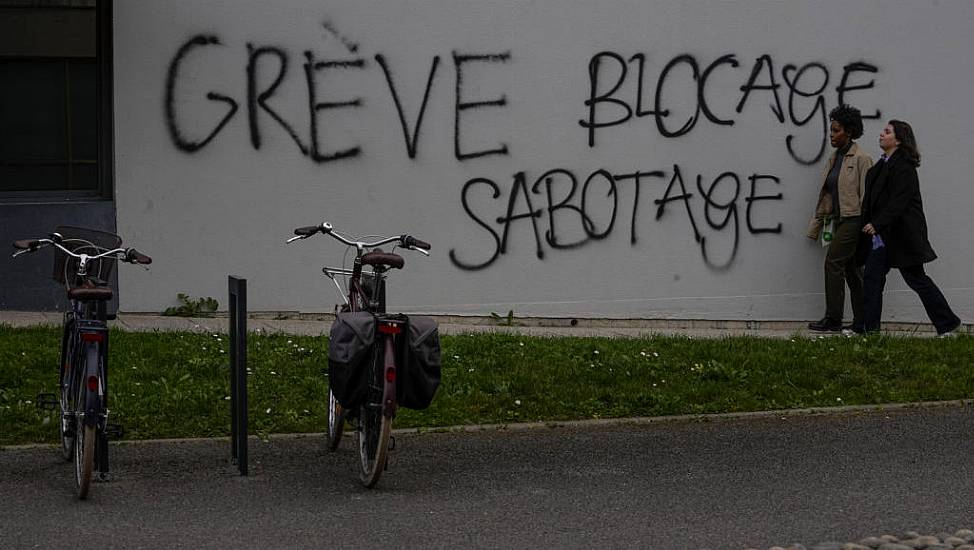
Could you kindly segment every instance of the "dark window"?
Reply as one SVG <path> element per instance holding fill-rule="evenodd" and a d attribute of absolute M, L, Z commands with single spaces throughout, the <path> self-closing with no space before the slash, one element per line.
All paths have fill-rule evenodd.
<path fill-rule="evenodd" d="M 0 152 L 0 200 L 27 196 L 57 200 L 69 198 L 111 198 L 111 177 L 110 32 L 110 3 L 91 0 L 52 0 L 42 3 L 13 0 L 0 0 Z"/>
<path fill-rule="evenodd" d="M 0 191 L 97 190 L 96 87 L 95 60 L 60 59 L 0 60 L 0 81 L 6 84 L 0 88 Z"/>

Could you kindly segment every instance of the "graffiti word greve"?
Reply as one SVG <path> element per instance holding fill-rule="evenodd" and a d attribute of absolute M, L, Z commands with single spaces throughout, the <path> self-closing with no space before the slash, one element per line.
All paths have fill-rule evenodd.
<path fill-rule="evenodd" d="M 472 178 L 462 187 L 462 207 L 471 220 L 483 230 L 485 247 L 473 246 L 464 250 L 450 249 L 449 257 L 454 266 L 466 270 L 479 270 L 487 268 L 508 252 L 511 233 L 529 224 L 535 245 L 537 258 L 544 260 L 546 245 L 552 249 L 568 249 L 608 238 L 617 226 L 621 202 L 628 202 L 630 246 L 638 242 L 637 222 L 644 185 L 655 185 L 664 190 L 654 201 L 656 220 L 660 220 L 671 208 L 681 210 L 676 203 L 681 203 L 688 222 L 687 226 L 707 265 L 716 269 L 729 269 L 736 255 L 740 238 L 742 186 L 750 186 L 743 199 L 745 224 L 749 234 L 780 233 L 783 225 L 761 226 L 757 224 L 756 204 L 765 201 L 782 201 L 783 193 L 767 193 L 767 184 L 781 185 L 779 178 L 773 175 L 754 173 L 745 177 L 729 171 L 711 177 L 697 174 L 694 186 L 677 164 L 670 171 L 642 171 L 615 173 L 599 168 L 581 179 L 570 170 L 559 168 L 548 171 L 533 179 L 523 171 L 515 173 L 509 185 L 503 187 L 489 178 Z M 700 228 L 692 204 L 702 211 L 706 226 L 714 231 L 732 231 L 729 250 L 715 252 Z M 574 240 L 564 240 L 566 232 L 575 235 Z"/>
<path fill-rule="evenodd" d="M 652 117 L 660 136 L 674 138 L 690 133 L 703 118 L 716 125 L 733 125 L 735 121 L 733 113 L 714 113 L 707 99 L 717 92 L 707 89 L 713 72 L 736 69 L 741 66 L 735 53 L 724 55 L 708 63 L 688 54 L 677 55 L 668 61 L 656 75 L 655 92 L 650 109 L 644 95 L 644 84 L 647 77 L 646 56 L 641 52 L 627 59 L 615 52 L 603 51 L 590 58 L 589 65 L 589 94 L 584 103 L 587 108 L 587 116 L 578 123 L 587 130 L 589 147 L 595 148 L 597 133 L 642 117 Z M 785 64 L 778 73 L 771 55 L 761 55 L 751 65 L 749 74 L 739 87 L 739 99 L 735 111 L 740 114 L 759 97 L 770 102 L 770 109 L 778 123 L 802 127 L 817 119 L 822 129 L 815 134 L 817 145 L 812 155 L 799 155 L 793 133 L 785 137 L 786 148 L 794 160 L 805 165 L 817 163 L 823 157 L 828 131 L 828 122 L 824 96 L 833 72 L 822 62 L 811 62 L 800 66 Z M 855 61 L 844 65 L 835 88 L 837 104 L 847 103 L 849 92 L 874 88 L 874 80 L 864 81 L 863 73 L 870 74 L 879 72 L 877 66 L 864 61 Z M 679 114 L 672 111 L 664 93 L 667 82 L 690 90 L 692 107 L 685 113 Z M 620 90 L 631 74 L 636 79 L 635 96 L 622 98 Z M 863 118 L 878 119 L 882 114 L 877 110 Z M 782 96 L 787 93 L 787 110 L 783 106 Z"/>
<path fill-rule="evenodd" d="M 362 108 L 364 104 L 362 97 L 342 98 L 324 98 L 319 91 L 320 81 L 342 71 L 358 71 L 371 67 L 370 61 L 356 55 L 348 59 L 320 59 L 312 51 L 304 51 L 303 75 L 308 97 L 308 135 L 300 136 L 292 121 L 288 121 L 275 110 L 270 102 L 282 81 L 290 76 L 291 54 L 280 47 L 246 45 L 246 90 L 236 98 L 223 91 L 209 91 L 206 96 L 211 102 L 224 105 L 225 115 L 211 128 L 188 128 L 181 125 L 193 118 L 187 115 L 179 116 L 177 94 L 181 63 L 190 55 L 206 55 L 209 48 L 222 46 L 217 35 L 197 35 L 182 44 L 170 61 L 166 80 L 165 111 L 169 135 L 175 146 L 184 152 L 193 153 L 206 147 L 238 112 L 242 102 L 245 106 L 251 146 L 260 150 L 265 124 L 272 123 L 281 127 L 295 143 L 302 154 L 318 164 L 358 156 L 363 152 L 361 145 L 328 146 L 320 142 L 319 129 L 328 110 Z M 491 155 L 508 155 L 507 145 L 502 143 L 492 148 L 470 150 L 463 146 L 465 131 L 469 140 L 470 124 L 464 124 L 462 115 L 469 110 L 502 107 L 508 103 L 506 97 L 482 99 L 469 97 L 464 85 L 464 76 L 467 71 L 476 70 L 472 65 L 478 63 L 507 63 L 511 53 L 463 54 L 452 52 L 454 74 L 454 155 L 460 161 Z M 398 113 L 407 155 L 415 159 L 422 121 L 440 62 L 440 56 L 434 56 L 427 76 L 424 94 L 414 123 L 410 125 L 405 108 L 394 83 L 392 66 L 381 53 L 372 58 L 381 70 Z M 278 71 L 269 78 L 261 74 L 261 67 L 276 66 Z M 348 47 L 349 53 L 355 54 L 359 48 Z M 189 134 L 205 136 L 199 139 L 190 138 Z M 277 63 L 265 63 L 270 59 Z"/>

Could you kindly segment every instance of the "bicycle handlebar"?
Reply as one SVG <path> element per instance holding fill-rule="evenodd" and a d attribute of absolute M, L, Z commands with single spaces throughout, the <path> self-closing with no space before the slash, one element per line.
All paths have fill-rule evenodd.
<path fill-rule="evenodd" d="M 12 245 L 19 250 L 23 250 L 32 251 L 40 246 L 40 242 L 37 240 L 16 240 Z"/>
<path fill-rule="evenodd" d="M 152 263 L 152 258 L 140 252 L 133 248 L 118 248 L 111 250 L 107 250 L 101 253 L 94 255 L 86 255 L 78 254 L 68 249 L 61 244 L 62 239 L 60 235 L 55 232 L 52 239 L 30 239 L 16 240 L 13 244 L 14 248 L 19 250 L 12 255 L 15 257 L 25 253 L 31 253 L 47 246 L 54 246 L 73 258 L 80 259 L 85 255 L 86 261 L 95 260 L 113 256 L 118 260 L 129 263 L 147 265 Z"/>
<path fill-rule="evenodd" d="M 402 247 L 429 255 L 430 244 L 409 235 L 386 237 L 374 242 L 356 241 L 348 238 L 334 230 L 332 224 L 325 222 L 315 226 L 305 226 L 294 229 L 294 236 L 286 240 L 286 244 L 299 240 L 308 238 L 320 232 L 331 236 L 346 245 L 353 246 L 360 251 L 373 248 L 394 242 L 398 242 Z"/>
<path fill-rule="evenodd" d="M 141 253 L 134 248 L 130 248 L 125 251 L 125 261 L 130 263 L 134 263 L 143 265 L 147 265 L 152 263 L 152 258 L 148 256 Z"/>

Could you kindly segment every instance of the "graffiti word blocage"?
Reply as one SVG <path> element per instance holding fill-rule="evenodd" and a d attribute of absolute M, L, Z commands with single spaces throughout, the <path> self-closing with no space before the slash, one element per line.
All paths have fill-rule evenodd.
<path fill-rule="evenodd" d="M 653 199 L 656 220 L 660 220 L 671 208 L 682 210 L 675 203 L 681 203 L 687 219 L 687 228 L 707 265 L 718 270 L 730 267 L 737 254 L 741 231 L 741 200 L 744 204 L 744 217 L 747 230 L 752 235 L 782 232 L 782 224 L 760 225 L 756 205 L 763 201 L 781 201 L 784 193 L 774 191 L 781 180 L 773 175 L 756 173 L 744 176 L 729 171 L 710 176 L 698 174 L 691 180 L 677 164 L 669 172 L 660 170 L 616 173 L 603 169 L 594 170 L 582 180 L 569 170 L 561 168 L 550 170 L 531 180 L 525 171 L 515 173 L 509 185 L 501 185 L 487 177 L 468 180 L 462 189 L 462 206 L 469 218 L 483 230 L 479 243 L 449 250 L 449 258 L 454 265 L 465 270 L 480 270 L 489 267 L 509 251 L 510 236 L 514 231 L 529 232 L 534 238 L 536 258 L 544 260 L 546 247 L 553 249 L 568 249 L 605 239 L 613 233 L 621 210 L 629 210 L 629 242 L 634 246 L 639 238 L 638 221 L 644 184 L 663 190 Z M 694 208 L 703 210 L 703 220 L 710 229 L 718 232 L 726 230 L 732 234 L 726 250 L 717 250 L 699 228 Z M 742 198 L 743 185 L 750 187 Z M 565 234 L 574 234 L 574 240 L 568 240 Z M 547 206 L 534 206 L 540 202 Z"/>
<path fill-rule="evenodd" d="M 738 69 L 741 65 L 735 53 L 724 55 L 706 65 L 690 54 L 677 55 L 667 62 L 657 74 L 651 110 L 645 107 L 644 87 L 647 76 L 645 53 L 635 54 L 627 60 L 618 53 L 604 50 L 589 60 L 589 96 L 584 103 L 588 108 L 587 117 L 577 122 L 588 131 L 588 147 L 596 147 L 598 133 L 643 117 L 651 117 L 660 136 L 674 138 L 690 133 L 702 118 L 716 125 L 731 125 L 735 124 L 734 113 L 713 113 L 707 98 L 716 92 L 707 88 L 712 74 L 718 70 Z M 832 73 L 823 62 L 810 62 L 800 66 L 786 63 L 778 74 L 773 56 L 763 54 L 753 62 L 749 75 L 741 84 L 738 90 L 716 90 L 723 93 L 737 91 L 739 98 L 735 111 L 739 116 L 762 92 L 769 95 L 770 109 L 778 123 L 784 125 L 788 123 L 800 128 L 817 119 L 822 126 L 814 132 L 815 154 L 801 156 L 796 149 L 796 136 L 792 134 L 785 136 L 786 149 L 793 160 L 805 165 L 817 163 L 824 154 L 828 129 L 827 110 L 824 96 Z M 875 81 L 860 82 L 861 73 L 878 73 L 878 66 L 862 61 L 854 61 L 843 66 L 842 75 L 836 88 L 836 105 L 848 102 L 850 92 L 873 89 Z M 665 86 L 675 80 L 677 85 L 689 86 L 688 94 L 694 107 L 691 113 L 679 118 L 668 107 L 664 92 Z M 623 97 L 619 91 L 633 72 L 636 80 L 634 97 Z M 787 110 L 782 105 L 781 78 L 787 89 Z M 810 98 L 812 106 L 802 111 L 799 98 Z M 674 70 L 683 66 L 682 78 L 690 77 L 691 82 L 678 82 L 681 74 Z M 879 110 L 863 116 L 868 119 L 880 118 Z M 608 117 L 603 113 L 614 110 Z M 635 72 L 629 69 L 635 64 Z"/>

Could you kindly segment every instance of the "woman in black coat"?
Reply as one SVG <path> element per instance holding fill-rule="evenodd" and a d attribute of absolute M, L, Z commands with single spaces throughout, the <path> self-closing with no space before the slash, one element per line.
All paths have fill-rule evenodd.
<path fill-rule="evenodd" d="M 929 243 L 917 172 L 920 156 L 912 129 L 908 123 L 892 119 L 880 134 L 879 143 L 885 155 L 867 172 L 862 209 L 863 233 L 867 236 L 864 281 L 864 327 L 852 327 L 855 332 L 879 331 L 882 312 L 883 291 L 889 270 L 894 267 L 899 269 L 905 281 L 919 296 L 930 319 L 941 336 L 950 334 L 960 326 L 960 320 L 950 308 L 942 292 L 924 271 L 923 264 L 933 260 L 937 257 Z"/>

